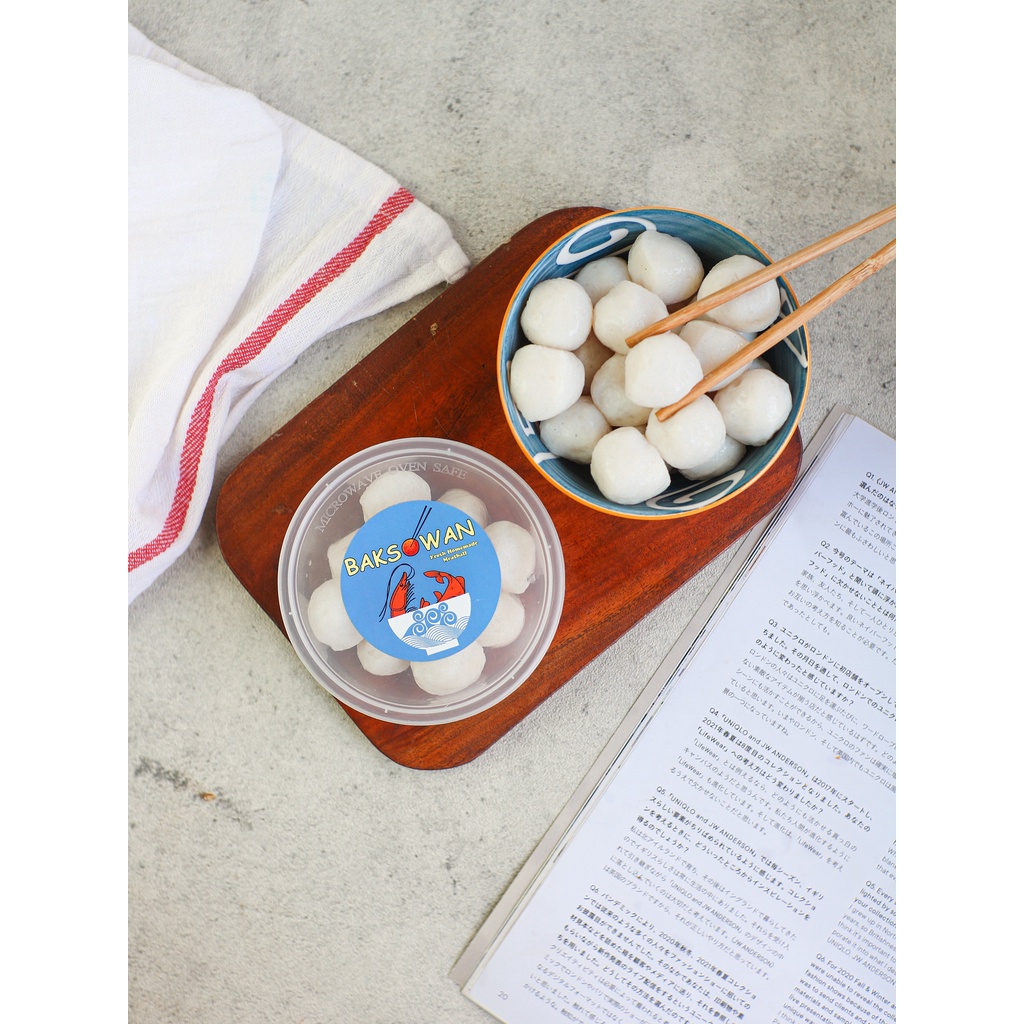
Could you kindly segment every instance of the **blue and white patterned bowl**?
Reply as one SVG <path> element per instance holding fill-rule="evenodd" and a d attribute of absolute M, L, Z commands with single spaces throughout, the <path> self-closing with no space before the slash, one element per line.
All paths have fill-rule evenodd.
<path fill-rule="evenodd" d="M 764 355 L 772 370 L 788 382 L 794 399 L 791 413 L 774 438 L 762 447 L 749 448 L 741 463 L 729 473 L 714 479 L 694 483 L 673 472 L 669 488 L 640 505 L 624 505 L 607 500 L 594 483 L 588 467 L 556 456 L 546 449 L 534 425 L 524 419 L 512 401 L 509 385 L 509 366 L 515 350 L 528 343 L 520 327 L 520 316 L 532 288 L 544 279 L 573 276 L 583 265 L 600 257 L 625 253 L 640 233 L 651 228 L 683 238 L 698 252 L 706 271 L 719 261 L 735 254 L 746 254 L 767 265 L 772 260 L 749 239 L 721 222 L 687 211 L 663 207 L 626 209 L 593 219 L 559 239 L 538 258 L 517 286 L 507 309 L 500 334 L 497 373 L 501 400 L 509 426 L 523 451 L 539 473 L 560 490 L 586 506 L 623 517 L 641 519 L 682 517 L 707 510 L 741 493 L 769 470 L 796 430 L 806 402 L 811 355 L 804 327 L 795 331 Z M 778 278 L 783 297 L 782 317 L 795 310 L 798 301 L 784 278 Z"/>

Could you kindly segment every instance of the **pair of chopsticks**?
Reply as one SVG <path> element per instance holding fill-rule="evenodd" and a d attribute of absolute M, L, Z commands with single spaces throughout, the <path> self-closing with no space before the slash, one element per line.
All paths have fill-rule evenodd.
<path fill-rule="evenodd" d="M 768 328 L 750 343 L 707 375 L 678 401 L 657 411 L 657 418 L 662 422 L 701 395 L 715 389 L 720 382 L 804 324 L 894 259 L 896 243 L 894 239 L 793 312 Z M 647 337 L 669 331 L 703 315 L 720 305 L 886 224 L 896 219 L 896 208 L 894 204 L 870 216 L 798 251 L 701 300 L 692 303 L 627 338 L 625 344 L 631 348 Z"/>

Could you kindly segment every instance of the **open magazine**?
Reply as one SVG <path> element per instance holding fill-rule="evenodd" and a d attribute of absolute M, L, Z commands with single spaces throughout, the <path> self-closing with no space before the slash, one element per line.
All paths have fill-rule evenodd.
<path fill-rule="evenodd" d="M 505 1024 L 670 1022 L 768 1024 L 895 1019 L 895 521 L 895 441 L 843 409 L 831 413 L 805 452 L 804 469 L 791 497 L 741 547 L 715 589 L 641 695 L 580 787 L 454 967 L 451 975 L 467 996 Z"/>

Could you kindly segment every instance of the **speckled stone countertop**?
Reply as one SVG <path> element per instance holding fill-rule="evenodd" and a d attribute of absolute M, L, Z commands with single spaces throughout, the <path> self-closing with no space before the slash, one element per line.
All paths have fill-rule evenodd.
<path fill-rule="evenodd" d="M 212 516 L 218 487 L 238 462 L 433 298 L 436 292 L 330 335 L 309 349 L 252 407 L 221 451 L 212 501 L 190 549 L 129 607 L 129 1017 L 133 1022 L 427 1024 L 482 1024 L 491 1018 L 460 995 L 447 973 L 723 570 L 728 551 L 684 585 L 482 756 L 456 770 L 421 772 L 400 767 L 379 753 L 303 668 L 283 637 L 233 576 L 219 552 Z M 334 0 L 129 0 L 129 20 L 159 46 L 228 83 L 246 90 L 384 168 L 445 219 L 474 265 L 535 217 L 562 206 L 678 206 L 722 219 L 780 257 L 895 201 L 895 3 L 890 0 L 596 2 L 558 7 L 532 0 L 507 5 L 441 0 L 405 5 Z M 802 430 L 807 438 L 838 403 L 895 436 L 895 268 L 890 266 L 812 323 L 813 374 Z M 871 236 L 789 275 L 798 297 L 814 295 L 885 241 Z"/>

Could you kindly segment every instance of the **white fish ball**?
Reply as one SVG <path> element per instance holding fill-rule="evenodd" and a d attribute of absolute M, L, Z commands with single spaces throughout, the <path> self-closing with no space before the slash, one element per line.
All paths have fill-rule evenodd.
<path fill-rule="evenodd" d="M 706 376 L 712 371 L 745 347 L 748 341 L 742 334 L 724 325 L 708 320 L 698 319 L 685 324 L 680 330 L 680 336 L 687 342 L 699 361 L 702 369 L 702 376 Z M 719 383 L 718 388 L 722 387 L 734 380 L 749 367 L 748 363 Z"/>
<path fill-rule="evenodd" d="M 646 437 L 668 464 L 678 469 L 684 469 L 700 465 L 712 457 L 721 446 L 726 436 L 726 427 L 722 416 L 712 400 L 706 395 L 702 395 L 664 421 L 658 420 L 656 412 L 652 411 L 646 430 Z"/>
<path fill-rule="evenodd" d="M 367 486 L 360 498 L 360 504 L 366 521 L 387 507 L 407 501 L 429 501 L 431 497 L 430 487 L 426 480 L 410 470 L 397 470 L 382 473 Z"/>
<path fill-rule="evenodd" d="M 411 661 L 412 675 L 417 685 L 425 691 L 434 695 L 449 695 L 470 686 L 480 678 L 486 663 L 486 655 L 479 643 L 474 642 L 448 656 L 436 661 Z"/>
<path fill-rule="evenodd" d="M 770 281 L 715 308 L 707 314 L 711 319 L 742 332 L 761 332 L 778 318 L 781 307 L 781 297 L 778 283 Z M 698 291 L 698 301 L 762 269 L 763 265 L 752 257 L 742 254 L 737 254 L 719 262 L 708 272 Z"/>
<path fill-rule="evenodd" d="M 540 345 L 527 344 L 516 351 L 512 359 L 509 372 L 509 387 L 514 403 L 525 418 L 533 422 L 549 418 L 568 408 L 582 395 L 585 378 L 584 365 L 572 352 Z"/>
<path fill-rule="evenodd" d="M 625 388 L 625 375 L 626 355 L 616 353 L 602 365 L 595 375 L 591 385 L 591 398 L 612 427 L 629 426 L 639 427 L 646 424 L 651 407 L 639 405 L 628 397 Z"/>
<path fill-rule="evenodd" d="M 620 256 L 607 256 L 595 260 L 583 266 L 575 276 L 575 280 L 585 288 L 593 304 L 601 298 L 616 284 L 629 278 L 627 261 Z"/>
<path fill-rule="evenodd" d="M 685 301 L 696 293 L 704 277 L 704 269 L 700 258 L 692 246 L 681 238 L 655 230 L 645 230 L 634 242 L 628 255 L 628 270 L 631 280 L 653 292 L 669 305 Z"/>
<path fill-rule="evenodd" d="M 594 444 L 612 428 L 591 397 L 583 396 L 567 410 L 541 423 L 539 433 L 542 441 L 547 449 L 554 454 L 580 464 L 589 464 Z"/>
<path fill-rule="evenodd" d="M 342 651 L 355 647 L 362 638 L 348 615 L 341 593 L 339 578 L 331 578 L 318 586 L 310 595 L 307 612 L 310 631 L 317 640 L 336 651 Z"/>
<path fill-rule="evenodd" d="M 460 510 L 470 517 L 477 523 L 484 527 L 488 526 L 489 514 L 485 504 L 479 497 L 461 488 L 452 488 L 445 492 L 438 500 Z"/>
<path fill-rule="evenodd" d="M 380 676 L 389 676 L 399 674 L 409 667 L 410 662 L 379 650 L 363 638 L 356 646 L 357 657 L 364 670 L 373 675 Z"/>
<path fill-rule="evenodd" d="M 716 393 L 714 401 L 722 415 L 728 434 L 746 445 L 760 446 L 766 443 L 785 422 L 792 408 L 792 397 L 788 384 L 771 370 L 756 368 L 747 371 L 731 384 Z"/>
<path fill-rule="evenodd" d="M 343 561 L 349 545 L 354 537 L 357 531 L 353 531 L 342 538 L 329 545 L 327 553 L 328 560 L 332 576 L 340 578 L 342 569 Z"/>
<path fill-rule="evenodd" d="M 519 597 L 507 591 L 501 591 L 493 617 L 476 640 L 483 647 L 504 647 L 515 641 L 521 635 L 525 622 L 525 607 Z"/>
<path fill-rule="evenodd" d="M 597 371 L 613 354 L 611 350 L 600 342 L 596 335 L 591 332 L 584 344 L 573 353 L 583 363 L 585 372 L 583 394 L 589 394 L 593 378 Z"/>
<path fill-rule="evenodd" d="M 595 445 L 591 465 L 591 473 L 598 488 L 608 500 L 626 505 L 639 504 L 660 493 L 669 485 L 670 475 L 664 459 L 636 427 L 620 427 L 610 432 Z"/>
<path fill-rule="evenodd" d="M 526 337 L 535 344 L 568 350 L 575 350 L 585 341 L 591 329 L 593 314 L 593 304 L 585 288 L 572 278 L 553 278 L 540 282 L 532 288 L 523 309 L 520 324 Z"/>
<path fill-rule="evenodd" d="M 531 533 L 519 525 L 507 520 L 500 520 L 489 525 L 485 530 L 494 548 L 500 566 L 501 589 L 517 594 L 523 593 L 529 586 L 533 579 L 537 554 L 535 543 Z"/>
<path fill-rule="evenodd" d="M 669 405 L 686 395 L 704 376 L 700 362 L 685 340 L 673 331 L 646 338 L 630 349 L 625 357 L 624 372 L 624 388 L 627 396 L 639 406 L 656 407 Z"/>
<path fill-rule="evenodd" d="M 709 459 L 705 462 L 693 467 L 681 470 L 683 476 L 692 481 L 700 481 L 714 478 L 726 474 L 738 465 L 746 452 L 746 446 L 727 434 L 719 450 Z"/>
<path fill-rule="evenodd" d="M 593 329 L 600 341 L 615 352 L 623 354 L 627 353 L 626 338 L 667 316 L 667 308 L 663 300 L 651 291 L 632 281 L 621 281 L 594 305 Z"/>

